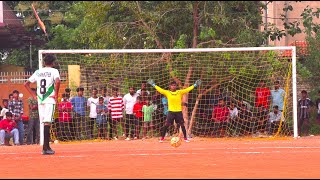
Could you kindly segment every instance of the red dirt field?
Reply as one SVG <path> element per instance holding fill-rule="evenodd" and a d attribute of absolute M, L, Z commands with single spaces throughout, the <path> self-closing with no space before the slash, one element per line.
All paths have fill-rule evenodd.
<path fill-rule="evenodd" d="M 72 178 L 128 178 L 132 179 L 151 178 L 225 178 L 320 178 L 320 136 L 313 137 L 272 139 L 224 139 L 202 138 L 196 137 L 192 139 L 190 143 L 183 142 L 181 146 L 177 148 L 171 147 L 168 140 L 160 144 L 156 138 L 143 141 L 139 140 L 127 141 L 121 140 L 115 141 L 70 143 L 58 144 L 52 144 L 51 147 L 56 151 L 56 155 L 41 155 L 41 146 L 37 145 L 13 146 L 4 146 L 0 147 L 1 171 L 1 178 L 21 178 L 25 179 L 36 178 L 63 178 L 67 179 Z"/>

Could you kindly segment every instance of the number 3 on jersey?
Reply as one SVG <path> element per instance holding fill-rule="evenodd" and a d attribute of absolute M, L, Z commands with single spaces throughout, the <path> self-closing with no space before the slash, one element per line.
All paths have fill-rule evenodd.
<path fill-rule="evenodd" d="M 41 79 L 40 82 L 40 92 L 41 94 L 45 94 L 46 92 L 46 79 Z"/>

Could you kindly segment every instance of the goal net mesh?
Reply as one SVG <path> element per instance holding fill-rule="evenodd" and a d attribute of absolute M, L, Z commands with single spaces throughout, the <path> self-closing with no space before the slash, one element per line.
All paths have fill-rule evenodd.
<path fill-rule="evenodd" d="M 127 134 L 140 138 L 147 137 L 159 137 L 166 120 L 165 96 L 157 92 L 151 85 L 147 84 L 147 79 L 153 79 L 157 86 L 168 90 L 170 81 L 176 81 L 179 89 L 186 88 L 194 84 L 196 80 L 201 79 L 202 84 L 183 96 L 182 102 L 183 114 L 188 136 L 219 137 L 256 137 L 293 136 L 292 89 L 291 56 L 285 56 L 285 50 L 256 50 L 238 51 L 234 50 L 225 52 L 176 52 L 116 53 L 94 53 L 90 52 L 84 53 L 57 53 L 46 51 L 42 54 L 51 53 L 56 54 L 57 60 L 56 68 L 60 71 L 61 77 L 60 95 L 52 128 L 52 137 L 61 141 L 90 140 L 99 138 L 106 139 L 113 137 L 123 138 L 127 127 L 126 113 L 123 109 L 123 118 L 113 125 L 113 121 L 108 113 L 94 112 L 99 101 L 92 100 L 93 90 L 97 88 L 97 97 L 104 97 L 104 104 L 108 106 L 108 99 L 114 95 L 114 90 L 118 91 L 117 95 L 123 98 L 128 93 L 130 87 L 135 87 L 135 92 L 142 89 L 140 94 L 143 105 L 148 99 L 153 108 L 151 124 L 148 124 L 145 135 L 143 118 L 138 120 L 138 136 L 135 132 L 134 127 L 131 123 Z M 179 134 L 179 126 L 175 124 L 168 129 L 167 136 Z M 80 105 L 81 101 L 72 99 L 77 98 L 79 87 L 84 88 L 83 95 L 86 102 Z M 64 103 L 61 99 L 63 94 L 68 95 L 67 88 L 71 89 L 70 96 Z M 67 101 L 71 101 L 72 109 L 68 110 L 62 108 Z M 99 123 L 95 114 L 99 115 L 98 119 L 105 118 L 105 123 Z M 279 82 L 279 90 L 275 90 L 275 83 Z M 274 105 L 279 106 L 277 114 Z M 69 113 L 71 118 L 66 118 Z"/>

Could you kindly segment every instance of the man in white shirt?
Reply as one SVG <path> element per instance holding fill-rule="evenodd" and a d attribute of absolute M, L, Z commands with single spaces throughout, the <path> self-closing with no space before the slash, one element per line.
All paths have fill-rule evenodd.
<path fill-rule="evenodd" d="M 129 130 L 131 129 L 130 133 L 132 138 L 137 139 L 139 135 L 138 134 L 134 134 L 135 130 L 135 126 L 139 125 L 138 124 L 137 120 L 134 115 L 133 112 L 133 107 L 136 102 L 136 100 L 139 95 L 138 93 L 135 93 L 135 91 L 134 87 L 130 87 L 129 89 L 129 93 L 126 94 L 123 98 L 124 106 L 126 114 L 125 121 L 125 127 L 126 125 L 125 132 L 126 140 L 130 140 Z"/>
<path fill-rule="evenodd" d="M 144 82 L 146 81 L 142 82 L 141 87 L 141 89 L 137 90 L 137 92 L 136 93 L 140 95 L 141 95 L 141 90 L 145 90 L 148 96 L 149 94 L 150 96 L 150 92 L 147 90 L 146 89 L 146 82 Z"/>
<path fill-rule="evenodd" d="M 89 118 L 90 118 L 89 122 L 89 126 L 90 132 L 86 132 L 88 133 L 88 138 L 91 139 L 93 138 L 94 123 L 95 123 L 97 116 L 96 108 L 99 102 L 99 99 L 97 95 L 98 91 L 97 88 L 93 88 L 92 91 L 92 95 L 87 101 L 87 105 L 90 109 Z"/>

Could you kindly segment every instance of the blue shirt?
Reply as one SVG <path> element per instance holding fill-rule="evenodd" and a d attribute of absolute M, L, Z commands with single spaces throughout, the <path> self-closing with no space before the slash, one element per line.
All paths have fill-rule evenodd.
<path fill-rule="evenodd" d="M 97 113 L 97 115 L 96 122 L 99 124 L 108 122 L 106 120 L 106 114 L 104 113 Z M 102 110 L 106 112 L 108 111 L 107 106 L 103 104 L 104 105 L 98 104 L 97 107 L 97 112 L 101 111 Z"/>
<path fill-rule="evenodd" d="M 82 116 L 85 116 L 86 107 L 87 101 L 85 97 L 82 97 L 76 96 L 74 97 L 70 100 L 72 104 L 73 107 L 73 111 L 77 113 Z"/>
<path fill-rule="evenodd" d="M 279 88 L 278 90 L 271 90 L 272 102 L 272 106 L 276 105 L 278 106 L 280 111 L 284 110 L 283 109 L 284 102 L 285 92 L 284 90 Z"/>
<path fill-rule="evenodd" d="M 163 112 L 165 116 L 166 115 L 168 114 L 168 99 L 165 97 L 164 97 L 160 100 L 162 100 L 162 103 L 164 106 Z"/>

